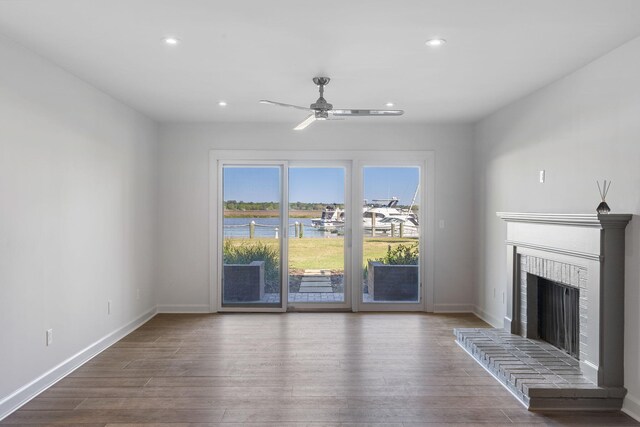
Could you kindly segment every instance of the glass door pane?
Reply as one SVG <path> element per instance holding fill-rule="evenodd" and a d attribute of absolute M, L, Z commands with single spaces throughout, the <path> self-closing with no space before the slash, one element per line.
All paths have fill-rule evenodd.
<path fill-rule="evenodd" d="M 420 206 L 419 193 L 420 167 L 391 167 L 369 166 L 363 168 L 364 204 L 362 210 L 363 234 L 363 258 L 362 303 L 420 303 L 419 241 L 420 235 L 419 212 Z"/>
<path fill-rule="evenodd" d="M 223 190 L 223 231 L 222 306 L 245 306 L 282 307 L 282 247 L 281 243 L 282 229 L 281 203 L 282 197 L 282 177 L 283 171 L 281 166 L 246 166 L 224 165 L 222 170 Z"/>
<path fill-rule="evenodd" d="M 289 269 L 288 284 L 289 288 L 288 299 L 290 304 L 310 304 L 343 303 L 345 299 L 345 241 L 344 237 L 345 227 L 345 167 L 290 167 L 288 172 L 289 182 L 289 232 L 288 247 Z"/>

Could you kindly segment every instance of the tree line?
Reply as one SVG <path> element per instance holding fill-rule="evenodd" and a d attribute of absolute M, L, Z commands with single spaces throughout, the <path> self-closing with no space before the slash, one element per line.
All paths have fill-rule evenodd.
<path fill-rule="evenodd" d="M 224 203 L 225 210 L 232 211 L 249 211 L 272 210 L 279 210 L 279 203 L 275 202 L 249 202 L 230 200 Z M 325 203 L 316 203 L 294 202 L 290 202 L 290 210 L 317 211 L 322 210 L 328 205 Z M 344 204 L 336 204 L 336 206 L 342 209 L 344 208 Z"/>
<path fill-rule="evenodd" d="M 229 200 L 224 203 L 225 210 L 230 211 L 260 211 L 279 210 L 279 202 L 248 202 L 232 200 Z M 311 203 L 299 202 L 290 202 L 290 210 L 311 211 L 321 211 L 327 206 L 335 206 L 341 209 L 344 209 L 344 204 Z M 408 209 L 410 205 L 398 205 L 397 208 L 402 209 Z M 414 205 L 412 210 L 415 212 L 418 211 L 418 206 Z"/>

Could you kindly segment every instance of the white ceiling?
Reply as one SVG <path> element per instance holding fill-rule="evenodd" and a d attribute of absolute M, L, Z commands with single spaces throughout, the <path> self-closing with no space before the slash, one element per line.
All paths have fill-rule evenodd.
<path fill-rule="evenodd" d="M 277 121 L 295 124 L 305 116 L 305 112 L 257 104 L 263 98 L 308 106 L 318 97 L 311 77 L 324 74 L 332 78 L 324 97 L 339 108 L 383 108 L 387 100 L 406 110 L 405 117 L 353 118 L 349 120 L 410 121 L 474 121 L 519 98 L 575 70 L 640 34 L 640 0 L 328 0 L 317 2 L 293 0 L 0 0 L 0 31 L 123 102 L 159 121 Z M 431 37 L 442 37 L 449 41 L 444 48 L 428 49 L 423 43 Z M 175 35 L 181 39 L 180 46 L 170 47 L 161 42 L 165 35 Z M 229 102 L 225 109 L 217 105 L 219 99 Z"/>

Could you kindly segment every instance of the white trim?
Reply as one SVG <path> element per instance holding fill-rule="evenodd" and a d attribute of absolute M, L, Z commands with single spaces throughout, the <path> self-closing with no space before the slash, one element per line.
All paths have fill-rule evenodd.
<path fill-rule="evenodd" d="M 627 391 L 627 394 L 623 401 L 623 406 L 621 411 L 633 418 L 637 421 L 640 421 L 640 399 L 636 398 L 637 397 L 630 395 Z"/>
<path fill-rule="evenodd" d="M 500 319 L 495 317 L 482 309 L 476 305 L 473 310 L 473 313 L 481 319 L 495 328 L 502 328 L 504 323 Z"/>
<path fill-rule="evenodd" d="M 210 313 L 210 308 L 208 304 L 167 304 L 165 305 L 157 305 L 157 313 Z"/>
<path fill-rule="evenodd" d="M 566 256 L 582 258 L 595 261 L 601 261 L 605 258 L 598 254 L 594 254 L 577 251 L 573 250 L 541 245 L 533 244 L 525 242 L 519 241 L 510 240 L 506 240 L 505 243 L 506 245 L 513 246 L 517 247 L 518 249 L 523 248 L 530 249 L 538 251 L 554 253 L 561 255 L 566 255 Z M 522 253 L 519 250 L 518 253 Z"/>
<path fill-rule="evenodd" d="M 426 204 L 427 209 L 422 209 L 424 212 L 421 219 L 426 228 L 426 232 L 420 237 L 427 249 L 422 254 L 426 254 L 423 265 L 424 301 L 426 313 L 434 311 L 434 306 L 436 302 L 435 288 L 435 259 L 436 255 L 435 208 L 437 202 L 436 197 L 435 184 L 436 170 L 435 151 L 429 152 L 424 160 L 424 169 L 422 175 L 422 186 L 424 190 L 422 193 L 421 204 L 423 208 Z"/>
<path fill-rule="evenodd" d="M 442 304 L 434 304 L 434 308 L 433 313 L 471 313 L 475 314 L 475 306 L 472 304 L 455 304 L 446 303 Z"/>
<path fill-rule="evenodd" d="M 219 224 L 217 208 L 218 204 L 218 182 L 221 182 L 222 172 L 218 166 L 218 162 L 214 151 L 210 151 L 209 156 L 209 210 L 208 214 L 209 220 L 209 249 L 208 253 L 209 271 L 209 312 L 217 312 L 218 302 L 217 294 L 218 270 L 217 266 L 218 254 L 218 234 Z"/>
<path fill-rule="evenodd" d="M 0 420 L 5 418 L 47 389 L 65 377 L 91 359 L 148 321 L 156 315 L 157 311 L 156 307 L 154 307 L 120 328 L 115 330 L 59 364 L 32 381 L 0 400 Z"/>
<path fill-rule="evenodd" d="M 496 215 L 507 222 L 517 222 L 536 223 L 585 227 L 604 228 L 625 228 L 627 224 L 632 218 L 632 214 L 564 214 L 542 213 L 499 212 L 496 212 Z"/>
<path fill-rule="evenodd" d="M 279 311 L 285 312 L 288 304 L 289 278 L 289 272 L 288 237 L 289 231 L 288 227 L 289 221 L 289 162 L 286 161 L 281 164 L 280 169 L 281 182 L 280 185 L 281 190 L 280 213 L 280 234 L 279 238 L 280 248 L 280 264 L 281 278 L 280 282 L 281 300 L 281 306 Z"/>
<path fill-rule="evenodd" d="M 352 273 L 351 292 L 351 299 L 352 303 L 351 308 L 353 312 L 360 312 L 361 299 L 362 277 L 360 272 L 362 271 L 363 247 L 362 243 L 363 235 L 363 230 L 362 221 L 352 223 L 350 235 L 351 261 L 350 269 Z M 364 198 L 363 192 L 362 175 L 362 161 L 356 158 L 353 161 L 351 172 L 351 206 L 361 206 Z M 354 210 L 354 216 L 356 211 Z"/>

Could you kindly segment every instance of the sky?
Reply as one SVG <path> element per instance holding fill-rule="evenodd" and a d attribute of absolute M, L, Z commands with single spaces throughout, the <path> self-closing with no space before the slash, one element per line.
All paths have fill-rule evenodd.
<path fill-rule="evenodd" d="M 344 203 L 344 182 L 345 170 L 341 168 L 300 168 L 290 167 L 289 172 L 289 202 L 320 203 Z M 224 200 L 232 200 L 248 202 L 259 202 L 278 201 L 279 195 L 280 171 L 278 167 L 225 167 L 223 175 Z M 419 181 L 419 169 L 415 167 L 365 167 L 364 172 L 364 197 L 368 200 L 398 197 L 401 204 L 410 205 Z"/>
<path fill-rule="evenodd" d="M 364 167 L 364 197 L 369 203 L 374 199 L 388 199 L 392 197 L 398 197 L 400 205 L 410 205 L 416 191 L 419 181 L 419 168 L 415 167 Z M 417 204 L 420 199 L 416 199 Z"/>

